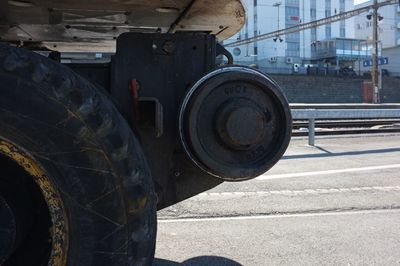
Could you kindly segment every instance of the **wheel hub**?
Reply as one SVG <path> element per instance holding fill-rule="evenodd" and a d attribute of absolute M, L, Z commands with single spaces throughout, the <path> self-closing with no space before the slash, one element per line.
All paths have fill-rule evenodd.
<path fill-rule="evenodd" d="M 258 108 L 241 104 L 240 106 L 230 103 L 219 112 L 217 120 L 217 128 L 220 139 L 228 146 L 233 149 L 239 149 L 239 150 L 252 148 L 250 146 L 257 145 L 262 140 L 266 126 L 266 117 Z"/>

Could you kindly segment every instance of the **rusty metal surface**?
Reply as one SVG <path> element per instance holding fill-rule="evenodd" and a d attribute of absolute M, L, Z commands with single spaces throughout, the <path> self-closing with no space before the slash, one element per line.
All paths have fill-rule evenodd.
<path fill-rule="evenodd" d="M 31 1 L 0 1 L 0 39 L 6 41 L 42 42 L 44 46 L 58 50 L 68 47 L 70 43 L 80 43 L 80 46 L 71 45 L 85 51 L 92 51 L 93 46 L 81 44 L 96 43 L 96 51 L 111 51 L 115 49 L 115 38 L 124 32 L 167 32 L 171 27 L 176 31 L 200 31 L 215 34 L 221 41 L 237 33 L 243 25 L 245 20 L 245 10 L 240 0 L 198 0 L 194 1 L 182 0 L 171 1 L 159 0 L 148 1 L 138 0 L 97 0 L 81 1 L 75 0 L 69 1 L 61 0 L 55 1 L 33 0 Z M 184 17 L 180 15 L 185 11 Z M 190 8 L 186 9 L 190 3 Z"/>
<path fill-rule="evenodd" d="M 66 214 L 58 192 L 50 181 L 42 167 L 31 157 L 24 151 L 5 139 L 0 138 L 0 153 L 12 159 L 16 162 L 28 173 L 33 176 L 41 191 L 47 203 L 53 224 L 51 233 L 52 237 L 52 248 L 49 261 L 49 265 L 65 265 L 66 263 L 68 242 L 67 232 L 68 228 Z"/>

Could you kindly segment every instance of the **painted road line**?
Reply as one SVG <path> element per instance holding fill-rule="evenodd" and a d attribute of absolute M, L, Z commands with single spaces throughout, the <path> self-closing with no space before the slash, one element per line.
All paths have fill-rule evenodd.
<path fill-rule="evenodd" d="M 300 194 L 302 195 L 309 194 L 313 195 L 318 194 L 330 194 L 345 193 L 364 192 L 368 191 L 369 192 L 381 192 L 400 191 L 400 186 L 376 186 L 372 187 L 360 187 L 338 188 L 317 188 L 313 189 L 293 190 L 268 190 L 264 191 L 230 192 L 207 192 L 198 194 L 196 197 L 208 197 L 206 198 L 215 197 L 236 197 L 253 196 L 276 195 L 296 195 Z"/>
<path fill-rule="evenodd" d="M 309 217 L 339 216 L 350 215 L 357 215 L 380 214 L 389 214 L 391 213 L 400 214 L 400 209 L 396 209 L 391 209 L 368 210 L 336 211 L 332 211 L 313 213 L 307 213 L 285 214 L 264 215 L 244 216 L 222 217 L 191 218 L 169 219 L 165 219 L 159 218 L 157 223 L 181 223 L 204 222 L 232 221 L 245 220 L 258 220 L 290 218 Z"/>
<path fill-rule="evenodd" d="M 370 171 L 389 169 L 396 169 L 400 168 L 400 164 L 392 164 L 390 165 L 372 166 L 368 167 L 352 168 L 339 169 L 333 170 L 315 171 L 311 172 L 289 173 L 287 174 L 265 175 L 256 178 L 256 180 L 263 180 L 282 179 L 286 178 L 307 177 L 314 176 L 327 175 L 343 173 Z"/>

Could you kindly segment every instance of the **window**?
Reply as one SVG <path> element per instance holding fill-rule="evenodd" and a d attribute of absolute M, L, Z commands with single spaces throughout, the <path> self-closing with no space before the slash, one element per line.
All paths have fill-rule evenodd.
<path fill-rule="evenodd" d="M 298 16 L 299 14 L 299 8 L 297 7 L 288 7 L 288 6 L 285 8 L 286 16 L 295 15 L 293 16 Z"/>
<path fill-rule="evenodd" d="M 342 50 L 344 49 L 344 40 L 341 40 L 339 38 L 336 42 L 336 48 Z"/>
<path fill-rule="evenodd" d="M 311 31 L 311 39 L 312 41 L 316 41 L 317 37 L 317 32 L 316 28 L 312 28 Z"/>
<path fill-rule="evenodd" d="M 299 0 L 286 0 L 285 2 L 286 6 L 290 5 L 291 6 L 299 6 Z"/>
<path fill-rule="evenodd" d="M 331 8 L 331 0 L 325 0 L 325 8 L 326 10 L 330 10 Z"/>
<path fill-rule="evenodd" d="M 311 8 L 310 11 L 310 17 L 313 19 L 317 18 L 316 17 L 316 8 Z"/>
<path fill-rule="evenodd" d="M 286 27 L 299 24 L 300 16 L 299 18 L 300 10 L 299 12 L 299 7 L 295 7 L 287 6 L 285 8 L 285 21 Z"/>
<path fill-rule="evenodd" d="M 352 42 L 352 50 L 355 51 L 359 51 L 360 47 L 360 41 L 354 40 Z"/>
<path fill-rule="evenodd" d="M 286 57 L 287 56 L 292 56 L 297 57 L 295 56 L 300 56 L 300 47 L 299 43 L 287 43 Z"/>
<path fill-rule="evenodd" d="M 325 10 L 325 17 L 327 17 L 331 16 L 331 10 Z"/>
<path fill-rule="evenodd" d="M 341 11 L 345 9 L 345 0 L 340 0 L 340 9 Z"/>
<path fill-rule="evenodd" d="M 327 25 L 326 28 L 326 37 L 327 39 L 331 38 L 331 25 Z"/>
<path fill-rule="evenodd" d="M 296 33 L 290 33 L 286 34 L 286 39 L 289 41 L 299 41 L 300 37 L 300 33 L 298 32 L 294 32 Z"/>
<path fill-rule="evenodd" d="M 351 50 L 352 48 L 352 41 L 350 40 L 344 40 L 344 50 Z"/>
<path fill-rule="evenodd" d="M 340 37 L 344 38 L 346 34 L 346 29 L 344 28 L 340 28 Z"/>
<path fill-rule="evenodd" d="M 240 48 L 235 48 L 233 49 L 233 53 L 235 56 L 239 56 L 241 53 L 241 52 Z"/>

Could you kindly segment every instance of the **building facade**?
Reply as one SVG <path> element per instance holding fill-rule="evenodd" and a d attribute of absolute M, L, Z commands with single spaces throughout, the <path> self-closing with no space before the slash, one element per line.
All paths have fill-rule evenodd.
<path fill-rule="evenodd" d="M 234 59 L 237 63 L 250 65 L 255 64 L 260 68 L 272 73 L 290 73 L 295 64 L 303 65 L 310 64 L 315 54 L 316 43 L 323 40 L 332 39 L 337 37 L 344 38 L 354 38 L 354 19 L 345 20 L 310 29 L 273 38 L 235 47 L 228 48 L 234 56 Z M 353 9 L 354 5 L 354 0 L 245 0 L 244 2 L 247 8 L 247 15 L 246 24 L 238 34 L 226 41 L 226 43 L 232 42 L 290 27 L 299 24 L 321 19 L 326 17 Z"/>
<path fill-rule="evenodd" d="M 378 25 L 378 37 L 380 42 L 379 49 L 380 47 L 380 52 L 379 56 L 386 57 L 388 58 L 388 64 L 380 66 L 378 67 L 386 71 L 383 73 L 391 76 L 400 76 L 400 6 L 396 4 L 382 7 L 378 10 L 379 15 L 382 19 Z M 368 45 L 368 50 L 372 49 L 372 33 L 373 29 L 372 21 L 367 18 L 366 14 L 362 14 L 355 17 L 355 37 L 364 40 Z M 371 71 L 371 67 L 364 67 L 361 59 L 356 70 L 361 74 Z M 372 4 L 373 0 L 371 0 L 354 7 L 357 8 Z"/>
<path fill-rule="evenodd" d="M 400 5 L 389 5 L 380 8 L 378 12 L 382 19 L 379 23 L 379 40 L 381 41 L 383 49 L 400 45 Z M 362 39 L 369 41 L 372 41 L 372 20 L 367 19 L 366 14 L 362 14 L 355 17 L 354 25 L 355 27 L 355 38 Z M 373 4 L 373 0 L 371 0 L 361 4 L 354 7 L 358 8 Z"/>

